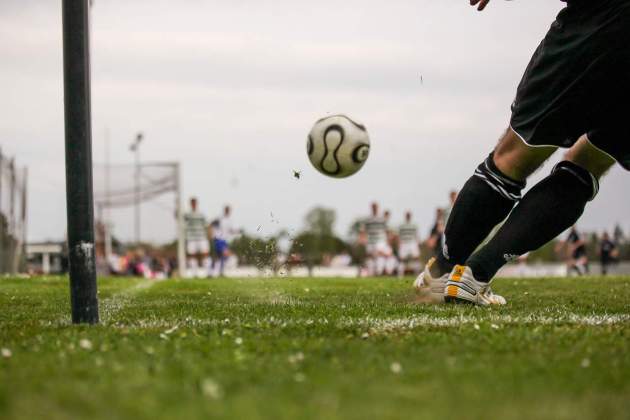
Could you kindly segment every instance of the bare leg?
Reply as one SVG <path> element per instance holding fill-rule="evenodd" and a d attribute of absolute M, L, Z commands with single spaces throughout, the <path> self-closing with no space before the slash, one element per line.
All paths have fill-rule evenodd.
<path fill-rule="evenodd" d="M 509 128 L 499 142 L 495 149 L 493 158 L 496 166 L 503 174 L 512 179 L 520 181 L 524 181 L 538 169 L 557 149 L 557 147 L 532 147 L 523 142 L 517 134 L 510 128 Z"/>

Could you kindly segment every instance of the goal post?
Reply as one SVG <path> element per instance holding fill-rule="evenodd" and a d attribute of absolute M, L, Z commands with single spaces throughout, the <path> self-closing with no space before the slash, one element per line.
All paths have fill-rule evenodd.
<path fill-rule="evenodd" d="M 64 99 L 67 222 L 70 292 L 72 322 L 94 324 L 99 322 L 94 242 L 94 217 L 92 171 L 91 128 L 91 106 L 89 48 L 89 7 L 88 0 L 62 0 Z"/>

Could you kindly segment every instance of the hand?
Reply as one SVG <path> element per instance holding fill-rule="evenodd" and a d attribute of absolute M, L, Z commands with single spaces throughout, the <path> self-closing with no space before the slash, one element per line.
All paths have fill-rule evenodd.
<path fill-rule="evenodd" d="M 490 0 L 470 0 L 470 5 L 473 6 L 478 5 L 477 10 L 480 11 L 484 10 Z"/>

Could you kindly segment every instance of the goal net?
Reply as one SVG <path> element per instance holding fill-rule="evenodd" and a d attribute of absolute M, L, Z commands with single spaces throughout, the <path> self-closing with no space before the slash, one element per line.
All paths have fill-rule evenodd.
<path fill-rule="evenodd" d="M 93 168 L 97 257 L 101 256 L 108 262 L 113 252 L 112 238 L 116 237 L 138 246 L 143 243 L 157 242 L 168 243 L 176 243 L 176 254 L 178 267 L 182 267 L 185 260 L 183 236 L 183 217 L 181 209 L 180 171 L 178 162 L 157 162 L 159 163 L 123 164 L 95 164 Z M 148 225 L 150 229 L 143 230 Z"/>
<path fill-rule="evenodd" d="M 24 246 L 26 238 L 27 218 L 27 168 L 19 168 L 15 163 L 14 159 L 4 156 L 0 149 L 0 273 L 15 273 L 22 268 L 24 261 Z"/>

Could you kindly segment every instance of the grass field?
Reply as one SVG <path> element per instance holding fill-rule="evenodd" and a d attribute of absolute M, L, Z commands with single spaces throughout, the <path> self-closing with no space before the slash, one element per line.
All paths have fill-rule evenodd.
<path fill-rule="evenodd" d="M 102 324 L 93 328 L 69 324 L 67 279 L 57 278 L 29 279 L 0 279 L 0 419 L 124 418 L 241 418 L 360 419 L 371 418 L 622 419 L 630 419 L 630 278 L 499 280 L 494 288 L 510 300 L 506 307 L 431 306 L 415 303 L 409 280 L 265 279 L 172 281 L 158 282 L 130 279 L 101 279 L 99 284 Z"/>

